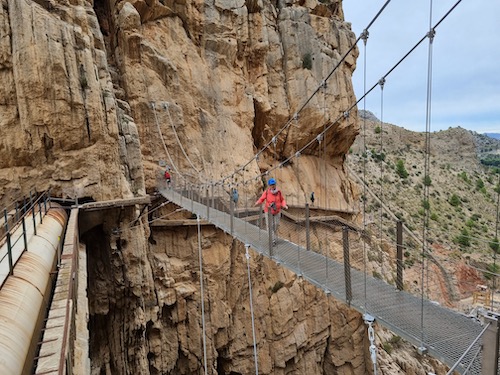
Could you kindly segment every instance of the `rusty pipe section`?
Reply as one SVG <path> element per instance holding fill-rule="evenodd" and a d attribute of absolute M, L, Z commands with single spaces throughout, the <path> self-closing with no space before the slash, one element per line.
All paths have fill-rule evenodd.
<path fill-rule="evenodd" d="M 39 338 L 51 289 L 51 272 L 55 270 L 60 241 L 67 222 L 67 214 L 61 206 L 51 203 L 51 208 L 43 219 L 43 223 L 37 225 L 37 234 L 28 238 L 28 250 L 23 253 L 14 268 L 13 274 L 8 277 L 0 291 L 0 374 L 30 374 L 32 369 L 34 356 Z"/>

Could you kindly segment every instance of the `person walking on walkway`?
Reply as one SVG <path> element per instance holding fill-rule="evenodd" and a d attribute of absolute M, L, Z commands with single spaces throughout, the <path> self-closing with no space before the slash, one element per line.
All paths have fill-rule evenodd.
<path fill-rule="evenodd" d="M 265 202 L 264 207 L 265 216 L 266 220 L 266 226 L 268 231 L 271 227 L 272 240 L 274 246 L 276 243 L 276 238 L 278 227 L 280 222 L 281 214 L 281 209 L 288 209 L 285 199 L 281 191 L 276 186 L 276 180 L 272 177 L 268 182 L 268 189 L 265 190 L 261 196 L 256 202 L 255 205 L 258 206 Z"/>
<path fill-rule="evenodd" d="M 239 198 L 239 194 L 237 189 L 235 188 L 233 188 L 232 191 L 232 200 L 235 206 L 236 209 L 238 202 Z"/>
<path fill-rule="evenodd" d="M 166 187 L 169 188 L 171 187 L 171 176 L 169 172 L 169 169 L 167 168 L 164 173 L 164 177 L 166 182 Z"/>

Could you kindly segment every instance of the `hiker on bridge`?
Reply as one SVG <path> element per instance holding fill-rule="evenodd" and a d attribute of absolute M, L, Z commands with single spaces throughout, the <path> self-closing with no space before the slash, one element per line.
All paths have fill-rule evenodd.
<path fill-rule="evenodd" d="M 171 179 L 170 170 L 171 169 L 167 168 L 164 173 L 165 183 L 166 181 L 166 187 L 169 188 L 171 187 Z"/>
<path fill-rule="evenodd" d="M 236 188 L 232 188 L 232 196 L 231 198 L 235 206 L 236 207 L 238 203 L 239 198 L 239 194 L 237 189 Z"/>
<path fill-rule="evenodd" d="M 265 202 L 264 209 L 266 221 L 266 226 L 269 231 L 270 226 L 271 224 L 271 229 L 273 245 L 277 244 L 276 243 L 276 236 L 281 216 L 281 208 L 288 209 L 285 199 L 282 193 L 276 186 L 276 180 L 272 177 L 268 182 L 268 189 L 265 190 L 259 199 L 255 203 L 256 206 L 260 205 Z"/>

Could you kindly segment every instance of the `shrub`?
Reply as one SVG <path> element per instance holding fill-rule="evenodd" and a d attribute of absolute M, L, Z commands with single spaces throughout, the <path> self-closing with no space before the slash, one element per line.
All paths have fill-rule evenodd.
<path fill-rule="evenodd" d="M 392 345 L 398 346 L 401 341 L 401 337 L 397 335 L 396 335 L 392 337 L 389 341 Z"/>
<path fill-rule="evenodd" d="M 409 175 L 406 169 L 405 169 L 403 160 L 399 159 L 396 164 L 396 173 L 402 178 L 406 179 L 408 176 Z"/>
<path fill-rule="evenodd" d="M 465 227 L 463 230 L 462 228 L 461 234 L 455 238 L 455 242 L 457 243 L 463 247 L 468 247 L 470 246 L 470 242 L 469 233 Z"/>
<path fill-rule="evenodd" d="M 430 176 L 426 175 L 423 179 L 423 184 L 426 186 L 431 186 L 432 182 Z"/>
<path fill-rule="evenodd" d="M 468 177 L 466 172 L 464 171 L 458 174 L 459 179 L 460 178 L 467 183 L 470 184 L 470 181 Z"/>
<path fill-rule="evenodd" d="M 468 219 L 466 222 L 466 226 L 470 228 L 474 228 L 476 226 L 475 222 L 471 219 Z"/>
<path fill-rule="evenodd" d="M 480 191 L 480 190 L 484 188 L 485 185 L 484 184 L 483 180 L 480 178 L 479 177 L 476 181 L 476 190 Z"/>
<path fill-rule="evenodd" d="M 430 208 L 430 204 L 429 200 L 425 199 L 422 202 L 422 206 L 425 210 L 429 210 Z"/>
<path fill-rule="evenodd" d="M 488 264 L 486 267 L 487 271 L 490 271 L 488 272 L 483 272 L 484 277 L 489 280 L 491 280 L 493 277 L 492 273 L 495 274 L 495 273 L 499 273 L 500 269 L 500 266 L 497 264 Z"/>
<path fill-rule="evenodd" d="M 393 349 L 391 344 L 387 342 L 383 344 L 383 347 L 385 351 L 389 354 L 393 353 L 392 352 L 392 348 Z"/>
<path fill-rule="evenodd" d="M 452 195 L 449 200 L 449 202 L 452 206 L 457 207 L 462 203 L 461 199 L 455 194 L 452 194 Z"/>
<path fill-rule="evenodd" d="M 381 128 L 382 127 L 379 126 L 375 127 L 374 131 L 376 134 L 380 134 L 381 132 Z"/>
<path fill-rule="evenodd" d="M 311 70 L 312 68 L 312 57 L 310 53 L 305 53 L 307 54 L 304 54 L 302 62 L 302 68 L 305 69 Z"/>
<path fill-rule="evenodd" d="M 498 237 L 497 236 L 494 240 L 489 243 L 489 246 L 494 252 L 498 254 L 500 251 L 500 245 Z"/>

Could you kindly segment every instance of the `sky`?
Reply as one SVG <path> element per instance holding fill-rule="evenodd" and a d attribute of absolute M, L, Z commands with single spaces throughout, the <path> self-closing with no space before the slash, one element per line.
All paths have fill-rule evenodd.
<path fill-rule="evenodd" d="M 458 126 L 481 133 L 500 133 L 500 0 L 462 0 L 437 28 L 432 48 L 432 73 L 430 131 L 436 131 Z M 358 99 L 373 86 L 429 31 L 430 18 L 434 26 L 459 0 L 432 0 L 432 18 L 431 13 L 431 0 L 424 1 L 392 0 L 369 30 L 369 36 L 365 50 L 361 40 L 358 44 L 360 53 L 353 79 L 354 89 Z M 410 130 L 422 132 L 426 130 L 427 90 L 429 51 L 428 38 L 387 77 L 383 91 L 377 86 L 366 98 L 366 104 L 362 100 L 358 105 L 358 109 L 366 108 L 384 121 Z M 357 38 L 386 2 L 386 0 L 343 0 L 344 19 L 351 24 Z M 363 76 L 366 57 L 366 84 Z"/>

